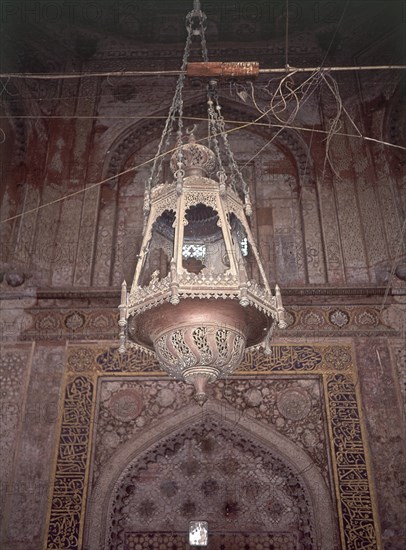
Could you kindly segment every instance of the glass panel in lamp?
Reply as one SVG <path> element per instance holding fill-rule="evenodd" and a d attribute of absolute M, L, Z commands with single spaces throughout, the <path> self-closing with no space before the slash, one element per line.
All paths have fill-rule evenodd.
<path fill-rule="evenodd" d="M 248 279 L 253 279 L 259 282 L 257 265 L 252 251 L 252 247 L 245 229 L 242 223 L 233 212 L 229 217 L 232 237 L 234 252 L 236 257 L 237 265 L 244 267 L 247 274 Z"/>
<path fill-rule="evenodd" d="M 139 285 L 143 287 L 149 284 L 153 278 L 160 280 L 168 275 L 170 268 L 170 261 L 173 255 L 174 235 L 174 231 L 173 224 L 175 219 L 175 215 L 173 211 L 166 211 L 157 218 L 152 227 L 151 238 L 148 245 L 148 250 L 145 256 L 143 267 L 141 273 Z"/>
<path fill-rule="evenodd" d="M 207 272 L 215 275 L 225 272 L 229 267 L 225 244 L 221 228 L 218 225 L 219 218 L 217 212 L 212 208 L 203 204 L 199 204 L 186 209 L 186 214 L 187 224 L 184 229 L 183 254 L 183 268 L 190 272 L 194 273 Z"/>

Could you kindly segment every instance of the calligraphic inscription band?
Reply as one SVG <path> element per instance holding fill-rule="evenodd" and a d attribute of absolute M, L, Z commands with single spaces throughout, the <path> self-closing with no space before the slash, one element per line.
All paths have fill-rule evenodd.
<path fill-rule="evenodd" d="M 64 397 L 64 405 L 55 474 L 48 534 L 47 549 L 68 549 L 73 550 L 79 548 L 79 536 L 82 517 L 82 508 L 84 499 L 85 479 L 87 468 L 92 405 L 94 393 L 94 387 L 92 381 L 85 376 L 77 376 L 67 384 Z"/>
<path fill-rule="evenodd" d="M 327 383 L 328 404 L 331 422 L 332 444 L 334 451 L 338 483 L 339 501 L 343 525 L 342 533 L 346 550 L 354 550 L 365 549 L 372 550 L 377 548 L 371 493 L 368 478 L 368 473 L 361 429 L 361 425 L 354 383 L 350 377 L 340 374 L 336 374 L 329 377 Z"/>

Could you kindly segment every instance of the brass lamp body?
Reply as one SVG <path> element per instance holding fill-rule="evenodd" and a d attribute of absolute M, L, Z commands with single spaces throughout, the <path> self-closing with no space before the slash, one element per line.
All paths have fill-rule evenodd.
<path fill-rule="evenodd" d="M 195 397 L 200 405 L 206 401 L 206 384 L 234 371 L 241 362 L 246 348 L 266 340 L 274 324 L 285 327 L 284 311 L 278 286 L 272 295 L 240 198 L 225 182 L 221 174 L 219 182 L 209 177 L 215 167 L 215 155 L 208 147 L 195 143 L 193 136 L 191 142 L 181 148 L 183 173 L 176 172 L 180 154 L 172 156 L 171 167 L 178 179 L 173 183 L 160 184 L 152 189 L 149 215 L 146 222 L 140 254 L 130 292 L 123 282 L 120 310 L 120 351 L 125 351 L 126 327 L 130 341 L 155 351 L 161 367 L 171 375 L 195 386 Z M 257 274 L 258 282 L 251 277 L 251 273 Z M 248 263 L 248 249 L 251 257 Z"/>

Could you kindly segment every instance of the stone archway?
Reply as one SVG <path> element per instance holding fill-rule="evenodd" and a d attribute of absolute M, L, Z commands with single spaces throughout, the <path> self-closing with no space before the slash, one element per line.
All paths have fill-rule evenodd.
<path fill-rule="evenodd" d="M 243 537 L 245 548 L 257 548 L 252 542 L 257 539 L 268 545 L 273 541 L 277 543 L 275 548 L 309 549 L 317 548 L 329 550 L 336 548 L 336 529 L 330 495 L 323 479 L 316 466 L 306 453 L 272 428 L 243 417 L 236 422 L 232 410 L 211 401 L 205 409 L 204 415 L 194 407 L 187 407 L 135 440 L 129 441 L 119 449 L 104 468 L 88 503 L 88 511 L 85 523 L 85 548 L 93 550 L 102 548 L 123 549 L 155 538 L 160 540 L 170 532 L 172 541 L 185 544 L 189 519 L 208 519 L 212 541 L 221 540 L 227 545 L 227 538 Z"/>
<path fill-rule="evenodd" d="M 283 279 L 293 285 L 303 284 L 308 278 L 313 282 L 324 282 L 321 234 L 317 194 L 314 186 L 315 178 L 311 154 L 305 141 L 292 130 L 286 129 L 277 132 L 273 139 L 268 127 L 249 126 L 229 135 L 231 147 L 249 186 L 254 210 L 251 220 L 253 233 L 263 249 L 261 254 L 265 261 L 265 267 L 272 275 L 272 283 Z M 155 117 L 131 126 L 122 131 L 110 145 L 103 169 L 103 177 L 114 178 L 101 187 L 95 246 L 95 262 L 93 270 L 93 284 L 97 286 L 120 285 L 124 279 L 132 280 L 137 255 L 141 245 L 143 225 L 143 206 L 145 184 L 149 177 L 151 167 L 149 160 L 154 157 L 163 122 L 159 117 L 165 117 L 166 110 L 156 111 Z M 258 112 L 233 100 L 226 100 L 222 112 L 226 119 L 248 123 L 254 120 Z M 185 124 L 196 125 L 201 137 L 205 135 L 206 123 L 201 121 L 205 111 L 204 102 L 195 104 L 185 100 Z M 162 180 L 172 181 L 168 166 L 170 154 L 163 161 Z M 262 150 L 261 158 L 256 154 Z M 121 177 L 113 177 L 122 172 Z M 131 170 L 137 164 L 137 170 Z"/>

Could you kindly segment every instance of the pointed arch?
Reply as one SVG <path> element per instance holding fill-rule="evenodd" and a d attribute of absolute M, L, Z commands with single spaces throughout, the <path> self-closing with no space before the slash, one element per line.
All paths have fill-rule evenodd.
<path fill-rule="evenodd" d="M 110 144 L 109 153 L 104 170 L 104 177 L 111 177 L 118 173 L 122 170 L 127 158 L 147 144 L 160 137 L 164 126 L 164 121 L 168 113 L 168 107 L 153 113 L 152 117 L 164 117 L 162 118 L 148 118 L 128 127 Z M 286 128 L 279 132 L 275 140 L 275 144 L 284 150 L 285 154 L 292 158 L 296 167 L 298 179 L 305 183 L 313 180 L 313 165 L 309 149 L 304 139 L 294 130 Z M 226 119 L 250 123 L 260 116 L 257 110 L 231 99 L 222 100 L 222 109 L 223 115 Z M 204 100 L 197 104 L 194 98 L 185 101 L 184 108 L 184 117 L 201 117 L 206 115 L 206 105 Z M 271 139 L 272 135 L 267 127 L 251 125 L 248 130 L 264 138 Z"/>
<path fill-rule="evenodd" d="M 122 481 L 137 461 L 142 461 L 146 454 L 155 447 L 191 427 L 199 425 L 206 419 L 211 419 L 236 436 L 268 451 L 288 468 L 304 486 L 309 500 L 315 538 L 321 549 L 332 549 L 336 547 L 336 528 L 331 497 L 325 482 L 315 463 L 301 448 L 270 426 L 265 426 L 249 417 L 241 416 L 239 412 L 233 408 L 214 401 L 206 403 L 202 419 L 202 410 L 192 405 L 186 407 L 122 445 L 103 468 L 88 502 L 85 526 L 85 548 L 94 549 L 105 548 L 106 532 L 110 521 L 109 514 L 116 491 Z"/>
<path fill-rule="evenodd" d="M 242 131 L 244 135 L 240 143 L 239 160 L 244 159 L 245 177 L 251 188 L 254 208 L 252 226 L 256 240 L 264 242 L 265 256 L 270 258 L 267 268 L 272 273 L 271 281 L 285 280 L 294 285 L 306 282 L 325 282 L 325 272 L 316 181 L 310 150 L 304 139 L 291 129 L 275 130 L 266 126 L 248 125 Z M 99 197 L 97 238 L 95 246 L 96 263 L 93 269 L 93 284 L 102 286 L 119 284 L 124 279 L 131 279 L 136 255 L 141 245 L 143 188 L 145 180 L 149 177 L 150 165 L 146 164 L 133 173 L 129 173 L 120 179 L 114 176 L 128 168 L 129 159 L 135 154 L 153 156 L 152 145 L 159 140 L 168 110 L 168 106 L 152 114 L 154 118 L 147 118 L 125 128 L 108 147 L 109 153 L 106 157 L 103 168 L 103 177 L 113 178 L 101 187 Z M 250 123 L 259 117 L 257 110 L 229 98 L 222 99 L 222 113 L 226 119 Z M 206 118 L 205 102 L 191 98 L 184 102 L 184 118 Z M 255 194 L 260 187 L 271 193 L 278 186 L 281 190 L 280 201 L 271 201 L 271 195 L 266 197 L 267 203 L 260 213 L 261 221 L 257 216 Z M 285 207 L 286 217 L 278 207 L 281 203 Z M 257 137 L 259 143 L 251 143 L 251 136 Z M 267 145 L 274 135 L 272 150 Z M 264 163 L 259 160 L 257 152 L 264 156 Z M 280 160 L 271 160 L 280 153 Z M 306 201 L 301 199 L 306 191 Z M 315 252 L 318 260 L 314 260 Z"/>

